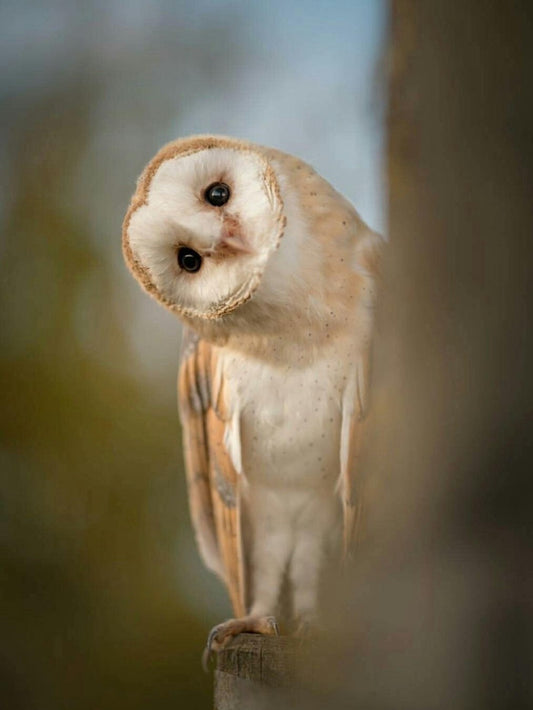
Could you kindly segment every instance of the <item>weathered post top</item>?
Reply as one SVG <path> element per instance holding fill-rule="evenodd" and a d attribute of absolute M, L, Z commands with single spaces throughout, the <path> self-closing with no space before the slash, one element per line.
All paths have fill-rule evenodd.
<path fill-rule="evenodd" d="M 215 710 L 260 710 L 273 707 L 275 702 L 278 710 L 291 707 L 300 707 L 300 701 L 296 699 L 303 693 L 303 688 L 312 666 L 309 644 L 293 637 L 281 636 L 264 636 L 257 634 L 241 634 L 218 654 L 215 676 L 214 705 Z"/>

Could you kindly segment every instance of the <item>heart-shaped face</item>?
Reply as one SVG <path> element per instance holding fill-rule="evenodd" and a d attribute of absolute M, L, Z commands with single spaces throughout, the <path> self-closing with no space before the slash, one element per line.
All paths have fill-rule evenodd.
<path fill-rule="evenodd" d="M 279 186 L 273 169 L 266 157 L 253 145 L 226 138 L 205 136 L 177 141 L 164 147 L 147 166 L 140 179 L 125 219 L 123 229 L 123 249 L 129 267 L 145 289 L 172 311 L 189 318 L 217 319 L 234 310 L 250 298 L 259 285 L 269 257 L 278 245 L 284 230 L 285 217 Z"/>

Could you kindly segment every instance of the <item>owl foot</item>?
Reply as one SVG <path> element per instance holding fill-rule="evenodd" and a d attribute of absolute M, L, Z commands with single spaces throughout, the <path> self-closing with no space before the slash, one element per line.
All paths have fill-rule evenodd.
<path fill-rule="evenodd" d="M 221 650 L 228 644 L 230 640 L 241 633 L 257 633 L 265 635 L 279 635 L 279 629 L 275 617 L 271 616 L 246 616 L 246 617 L 235 619 L 230 619 L 213 627 L 208 636 L 207 643 L 202 658 L 202 665 L 205 671 L 208 672 L 209 662 L 213 655 Z"/>

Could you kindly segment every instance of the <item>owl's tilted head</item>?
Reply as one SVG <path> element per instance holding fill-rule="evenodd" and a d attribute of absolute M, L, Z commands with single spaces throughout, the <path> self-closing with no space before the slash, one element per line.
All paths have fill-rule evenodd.
<path fill-rule="evenodd" d="M 269 258 L 276 249 L 283 233 L 285 221 L 283 205 L 276 176 L 269 162 L 258 147 L 225 137 L 199 136 L 174 142 L 164 147 L 147 166 L 140 178 L 123 225 L 123 250 L 129 267 L 145 289 L 171 310 L 188 318 L 217 319 L 234 310 L 250 298 L 259 285 Z"/>

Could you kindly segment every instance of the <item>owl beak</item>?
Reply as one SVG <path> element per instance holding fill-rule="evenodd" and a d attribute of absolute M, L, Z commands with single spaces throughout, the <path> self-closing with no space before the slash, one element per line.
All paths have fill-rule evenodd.
<path fill-rule="evenodd" d="M 218 247 L 221 251 L 228 252 L 245 254 L 249 254 L 253 253 L 253 250 L 243 236 L 239 233 L 226 232 L 223 233 L 219 242 Z"/>

